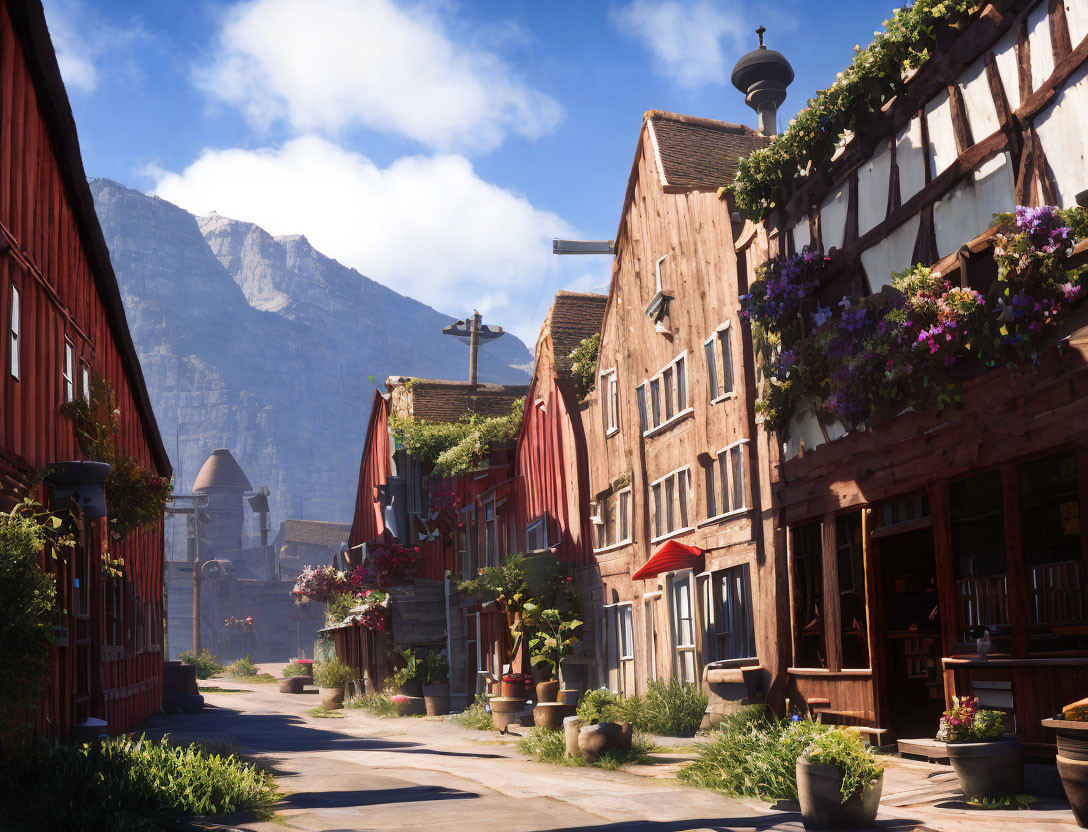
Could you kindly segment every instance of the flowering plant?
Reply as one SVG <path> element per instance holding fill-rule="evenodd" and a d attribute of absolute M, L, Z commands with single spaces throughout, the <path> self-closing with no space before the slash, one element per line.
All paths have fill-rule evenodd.
<path fill-rule="evenodd" d="M 363 565 L 352 572 L 351 581 L 353 586 L 377 588 L 385 588 L 409 583 L 416 575 L 419 557 L 419 548 L 388 544 L 374 550 Z"/>
<path fill-rule="evenodd" d="M 331 595 L 342 593 L 348 591 L 349 577 L 345 571 L 336 569 L 328 565 L 315 567 L 307 565 L 300 573 L 292 590 L 292 595 L 298 605 L 310 601 L 327 602 Z"/>
<path fill-rule="evenodd" d="M 450 481 L 429 479 L 428 483 L 429 503 L 429 519 L 435 520 L 444 512 L 452 519 L 456 518 L 461 507 L 459 498 Z"/>
<path fill-rule="evenodd" d="M 253 632 L 254 628 L 254 619 L 251 615 L 243 618 L 238 618 L 233 615 L 224 620 L 224 629 L 231 633 L 246 633 Z"/>
<path fill-rule="evenodd" d="M 842 776 L 841 791 L 843 803 L 881 776 L 884 766 L 876 759 L 874 751 L 866 747 L 857 729 L 841 728 L 833 728 L 814 737 L 802 756 L 811 763 L 820 763 L 834 766 Z"/>
<path fill-rule="evenodd" d="M 953 707 L 945 711 L 940 719 L 936 740 L 948 743 L 985 741 L 1001 739 L 1005 732 L 1004 714 L 999 711 L 980 709 L 978 699 L 971 697 L 953 697 Z"/>

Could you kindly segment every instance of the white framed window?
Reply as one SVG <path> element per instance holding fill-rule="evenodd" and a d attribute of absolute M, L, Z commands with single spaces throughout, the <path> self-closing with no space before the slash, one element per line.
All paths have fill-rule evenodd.
<path fill-rule="evenodd" d="M 460 513 L 460 523 L 457 533 L 457 547 L 463 578 L 468 579 L 474 578 L 477 570 L 476 557 L 475 508 L 470 506 L 462 509 Z"/>
<path fill-rule="evenodd" d="M 595 510 L 593 515 L 595 550 L 598 552 L 629 543 L 632 538 L 632 489 L 628 487 L 600 499 L 594 505 Z"/>
<path fill-rule="evenodd" d="M 709 521 L 745 511 L 747 507 L 746 469 L 747 440 L 742 440 L 721 450 L 703 466 L 705 482 L 706 512 Z"/>
<path fill-rule="evenodd" d="M 497 566 L 499 561 L 499 543 L 495 501 L 493 497 L 484 502 L 484 566 Z"/>
<path fill-rule="evenodd" d="M 633 627 L 633 603 L 628 602 L 619 604 L 607 605 L 604 609 L 607 627 L 607 663 L 610 689 L 622 695 L 628 695 L 634 692 L 634 650 Z"/>
<path fill-rule="evenodd" d="M 21 296 L 17 287 L 12 284 L 10 294 L 9 339 L 10 362 L 9 367 L 11 376 L 17 380 L 20 378 L 20 346 L 21 324 Z"/>
<path fill-rule="evenodd" d="M 719 660 L 749 658 L 756 657 L 753 617 L 753 601 L 751 588 L 749 564 L 743 563 L 713 574 L 714 603 L 711 610 L 713 627 L 715 634 L 715 657 Z"/>
<path fill-rule="evenodd" d="M 691 467 L 683 467 L 651 483 L 650 489 L 652 500 L 652 526 L 655 542 L 691 528 Z"/>
<path fill-rule="evenodd" d="M 619 399 L 617 370 L 613 368 L 600 373 L 600 383 L 602 410 L 603 425 L 606 435 L 611 435 L 617 432 L 619 428 Z"/>
<path fill-rule="evenodd" d="M 526 552 L 531 552 L 540 550 L 548 547 L 546 523 L 544 516 L 539 516 L 529 523 L 526 528 Z"/>
<path fill-rule="evenodd" d="M 89 403 L 91 399 L 91 385 L 90 368 L 86 362 L 81 361 L 81 392 L 85 401 Z"/>
<path fill-rule="evenodd" d="M 734 393 L 733 362 L 731 348 L 731 330 L 728 322 L 724 322 L 715 331 L 713 335 L 704 342 L 704 350 L 706 357 L 708 373 L 708 385 L 711 403 L 716 403 L 731 397 Z"/>
<path fill-rule="evenodd" d="M 646 647 L 648 659 L 648 677 L 651 681 L 657 679 L 656 646 L 657 635 L 656 630 L 656 619 L 655 604 L 660 595 L 660 591 L 644 597 L 643 605 Z"/>
<path fill-rule="evenodd" d="M 691 413 L 687 390 L 687 360 L 688 354 L 686 350 L 675 358 L 653 377 L 642 384 L 637 392 L 639 404 L 640 415 L 644 435 L 652 435 Z"/>
<path fill-rule="evenodd" d="M 64 344 L 64 361 L 62 371 L 62 375 L 64 387 L 64 400 L 66 403 L 74 400 L 75 396 L 74 367 L 75 360 L 74 353 L 74 348 L 71 342 L 65 339 Z"/>
<path fill-rule="evenodd" d="M 691 570 L 669 574 L 666 580 L 670 611 L 670 623 L 674 656 L 673 665 L 674 677 L 683 683 L 697 683 L 697 666 L 693 593 L 694 580 Z"/>

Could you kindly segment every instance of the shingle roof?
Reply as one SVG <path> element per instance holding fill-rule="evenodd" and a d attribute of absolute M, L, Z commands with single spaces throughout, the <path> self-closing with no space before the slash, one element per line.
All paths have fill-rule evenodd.
<path fill-rule="evenodd" d="M 571 369 L 570 353 L 585 339 L 601 331 L 608 299 L 608 295 L 559 291 L 547 316 L 542 331 L 550 331 L 554 353 L 555 372 L 569 376 Z"/>
<path fill-rule="evenodd" d="M 287 519 L 284 523 L 284 543 L 312 544 L 325 547 L 334 552 L 339 552 L 340 548 L 349 538 L 351 526 L 347 524 L 320 521 L 293 519 Z"/>
<path fill-rule="evenodd" d="M 194 491 L 210 488 L 237 488 L 249 491 L 252 487 L 244 472 L 229 450 L 225 449 L 215 449 L 209 456 L 199 471 L 193 486 Z"/>
<path fill-rule="evenodd" d="M 522 385 L 505 385 L 486 383 L 472 385 L 464 381 L 412 379 L 410 385 L 397 386 L 394 391 L 394 411 L 399 414 L 403 412 L 400 405 L 406 404 L 414 418 L 435 422 L 451 422 L 473 414 L 488 417 L 508 415 L 514 401 L 526 395 L 529 387 Z"/>
<path fill-rule="evenodd" d="M 735 177 L 739 160 L 755 150 L 766 146 L 770 140 L 750 128 L 740 125 L 655 110 L 646 111 L 644 117 L 652 134 L 659 162 L 668 186 L 706 188 L 717 188 L 731 183 Z"/>

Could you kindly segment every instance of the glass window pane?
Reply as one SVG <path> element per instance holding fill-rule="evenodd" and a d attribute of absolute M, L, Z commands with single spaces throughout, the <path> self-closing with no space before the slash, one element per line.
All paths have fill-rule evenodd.
<path fill-rule="evenodd" d="M 674 477 L 669 477 L 665 481 L 666 530 L 671 533 L 676 527 L 675 520 L 675 498 L 676 486 Z"/>
<path fill-rule="evenodd" d="M 704 346 L 707 364 L 709 388 L 709 393 L 712 400 L 717 398 L 721 394 L 719 383 L 714 341 L 707 341 Z"/>
<path fill-rule="evenodd" d="M 956 583 L 958 639 L 964 642 L 972 641 L 981 635 L 981 628 L 987 628 L 998 652 L 1006 652 L 1010 646 L 1008 625 L 1006 544 L 1004 532 L 1003 494 L 1001 471 L 992 471 L 949 485 L 951 542 Z"/>
<path fill-rule="evenodd" d="M 677 412 L 685 410 L 687 406 L 686 395 L 686 358 L 680 358 L 675 365 L 677 393 Z"/>
<path fill-rule="evenodd" d="M 745 506 L 744 446 L 740 445 L 731 450 L 732 464 L 732 505 L 733 509 L 738 509 Z"/>
<path fill-rule="evenodd" d="M 659 537 L 663 534 L 664 508 L 662 504 L 662 487 L 659 482 L 652 487 L 653 499 L 654 506 L 653 507 L 655 537 Z"/>
<path fill-rule="evenodd" d="M 679 528 L 685 528 L 689 526 L 688 513 L 688 497 L 689 487 L 688 472 L 680 472 L 678 478 Z"/>
<path fill-rule="evenodd" d="M 717 463 L 719 470 L 719 481 L 718 485 L 721 496 L 721 511 L 725 513 L 732 510 L 734 507 L 731 503 L 731 491 L 729 487 L 729 457 L 727 453 L 721 453 L 717 458 Z"/>
<path fill-rule="evenodd" d="M 665 419 L 667 420 L 673 416 L 675 412 L 675 393 L 673 369 L 670 367 L 664 371 L 663 376 L 664 402 L 664 409 Z"/>
<path fill-rule="evenodd" d="M 637 404 L 639 412 L 641 430 L 644 434 L 649 428 L 647 420 L 647 414 L 646 391 L 645 385 L 641 385 L 636 389 L 637 397 Z"/>
<path fill-rule="evenodd" d="M 848 669 L 863 669 L 869 667 L 867 623 L 866 616 L 861 513 L 857 512 L 837 518 L 836 530 L 838 575 L 840 602 L 840 624 L 842 667 Z"/>
<path fill-rule="evenodd" d="M 795 635 L 796 645 L 795 663 L 800 667 L 827 668 L 822 593 L 821 524 L 817 521 L 792 529 L 793 580 L 794 614 L 799 630 Z"/>
<path fill-rule="evenodd" d="M 713 460 L 710 463 L 704 466 L 705 482 L 706 508 L 708 518 L 716 516 L 718 512 L 716 499 L 715 464 Z"/>
<path fill-rule="evenodd" d="M 629 540 L 631 536 L 630 525 L 630 511 L 631 491 L 620 492 L 619 499 L 619 540 L 624 541 Z"/>
<path fill-rule="evenodd" d="M 719 337 L 721 353 L 722 375 L 722 381 L 723 393 L 731 393 L 734 388 L 732 360 L 730 341 L 730 329 L 727 328 L 719 333 Z"/>
<path fill-rule="evenodd" d="M 659 379 L 655 379 L 650 382 L 651 402 L 651 412 L 653 427 L 656 427 L 661 424 L 660 384 Z"/>

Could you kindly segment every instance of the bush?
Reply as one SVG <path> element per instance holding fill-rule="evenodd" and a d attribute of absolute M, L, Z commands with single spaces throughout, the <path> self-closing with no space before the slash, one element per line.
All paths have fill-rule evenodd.
<path fill-rule="evenodd" d="M 622 698 L 606 689 L 588 690 L 580 699 L 577 708 L 577 713 L 580 718 L 589 723 L 617 721 L 618 706 Z"/>
<path fill-rule="evenodd" d="M 541 727 L 534 727 L 529 731 L 528 735 L 517 743 L 518 750 L 541 762 L 572 766 L 580 766 L 587 765 L 581 757 L 566 756 L 564 732 Z M 640 762 L 649 754 L 656 750 L 655 743 L 636 732 L 632 739 L 631 751 L 625 754 L 616 749 L 607 751 L 594 766 L 610 770 L 616 770 L 624 765 Z"/>
<path fill-rule="evenodd" d="M 202 815 L 216 815 L 247 811 L 265 812 L 279 797 L 272 775 L 232 754 L 215 753 L 199 745 L 173 746 L 166 742 L 122 737 L 76 747 L 42 743 L 0 768 L 0 805 L 5 806 L 5 827 L 22 832 L 55 832 L 59 830 L 95 830 L 99 832 L 129 832 L 133 830 L 167 830 L 179 828 L 181 818 Z"/>
<path fill-rule="evenodd" d="M 198 656 L 190 650 L 180 652 L 178 657 L 183 663 L 196 665 L 196 674 L 198 679 L 208 679 L 223 673 L 225 669 L 208 649 L 204 648 Z"/>
<path fill-rule="evenodd" d="M 654 680 L 649 683 L 646 694 L 642 697 L 635 717 L 632 721 L 637 729 L 660 735 L 682 737 L 693 736 L 700 727 L 710 698 L 696 685 L 672 680 Z"/>
<path fill-rule="evenodd" d="M 825 725 L 796 715 L 782 720 L 766 717 L 762 706 L 753 706 L 737 714 L 726 716 L 709 742 L 700 747 L 698 760 L 680 770 L 679 777 L 681 781 L 727 794 L 753 797 L 768 801 L 797 800 L 796 764 L 799 757 L 812 743 L 815 738 L 829 730 Z"/>
<path fill-rule="evenodd" d="M 388 693 L 384 692 L 364 696 L 348 701 L 344 706 L 349 708 L 366 710 L 373 715 L 383 717 L 393 717 L 399 714 L 398 708 Z"/>
<path fill-rule="evenodd" d="M 486 697 L 482 695 L 477 695 L 472 705 L 460 713 L 449 715 L 447 719 L 463 727 L 478 730 L 488 731 L 493 729 L 493 723 L 492 716 L 489 710 Z"/>
<path fill-rule="evenodd" d="M 804 758 L 811 763 L 822 763 L 835 766 L 842 775 L 842 803 L 846 801 L 879 777 L 884 767 L 875 759 L 875 753 L 866 747 L 857 730 L 841 729 L 831 729 L 821 735 L 815 737 L 804 753 Z"/>
<path fill-rule="evenodd" d="M 316 663 L 314 669 L 314 681 L 319 688 L 345 688 L 355 677 L 355 670 L 333 658 L 332 660 Z"/>
<path fill-rule="evenodd" d="M 246 656 L 231 663 L 227 669 L 228 674 L 235 678 L 252 678 L 258 676 L 259 669 L 252 661 L 249 655 Z"/>

